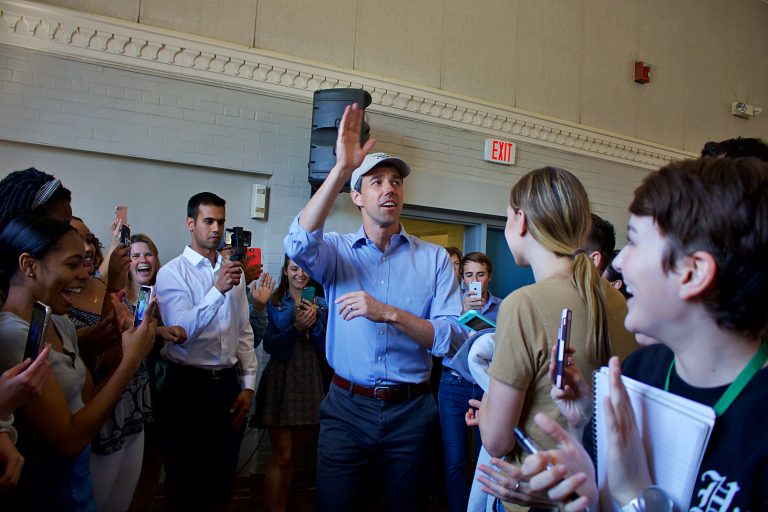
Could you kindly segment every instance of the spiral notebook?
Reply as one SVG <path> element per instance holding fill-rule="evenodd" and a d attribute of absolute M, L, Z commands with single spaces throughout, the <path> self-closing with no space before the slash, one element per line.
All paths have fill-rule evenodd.
<path fill-rule="evenodd" d="M 665 490 L 675 502 L 676 510 L 688 510 L 698 472 L 715 420 L 714 410 L 710 407 L 648 385 L 627 377 L 621 377 L 629 394 L 645 449 L 653 482 Z M 607 366 L 593 372 L 595 399 L 594 441 L 597 448 L 597 466 L 598 484 L 601 489 L 605 483 L 605 463 L 607 456 L 607 434 L 603 408 L 603 397 L 608 396 L 609 379 Z"/>

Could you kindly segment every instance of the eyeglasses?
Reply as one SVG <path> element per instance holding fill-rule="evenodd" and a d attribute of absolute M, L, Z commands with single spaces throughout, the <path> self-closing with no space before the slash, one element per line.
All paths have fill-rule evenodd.
<path fill-rule="evenodd" d="M 103 248 L 103 246 L 99 240 L 96 236 L 92 234 L 89 234 L 81 238 L 85 241 L 83 242 L 96 246 L 94 247 Z"/>

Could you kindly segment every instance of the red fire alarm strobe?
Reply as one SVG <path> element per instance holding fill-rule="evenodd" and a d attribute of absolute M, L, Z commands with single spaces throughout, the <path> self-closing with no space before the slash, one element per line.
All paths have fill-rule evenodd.
<path fill-rule="evenodd" d="M 643 62 L 641 61 L 636 61 L 634 64 L 634 81 L 638 83 L 644 84 L 650 82 L 650 73 L 651 67 Z"/>

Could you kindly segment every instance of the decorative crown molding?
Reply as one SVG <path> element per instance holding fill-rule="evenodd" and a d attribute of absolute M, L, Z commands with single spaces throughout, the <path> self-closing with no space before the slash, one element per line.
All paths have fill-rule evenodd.
<path fill-rule="evenodd" d="M 271 95 L 309 101 L 314 90 L 339 87 L 365 88 L 372 96 L 371 111 L 453 127 L 644 168 L 654 169 L 676 159 L 696 157 L 693 153 L 659 145 L 609 132 L 439 90 L 271 53 L 147 26 L 30 2 L 0 0 L 0 43 L 143 72 L 255 91 Z"/>

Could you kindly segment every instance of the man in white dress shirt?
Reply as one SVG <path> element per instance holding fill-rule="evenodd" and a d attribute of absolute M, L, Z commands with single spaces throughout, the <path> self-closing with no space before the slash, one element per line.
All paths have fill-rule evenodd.
<path fill-rule="evenodd" d="M 179 344 L 166 343 L 161 353 L 169 363 L 157 411 L 164 434 L 166 506 L 168 510 L 215 510 L 225 506 L 231 498 L 245 419 L 253 398 L 257 360 L 255 355 L 253 333 L 249 322 L 247 296 L 240 262 L 225 262 L 216 250 L 225 232 L 225 201 L 215 194 L 205 192 L 194 195 L 188 202 L 186 223 L 191 234 L 191 243 L 182 253 L 158 271 L 156 289 L 162 317 L 167 325 L 181 325 L 188 334 L 188 340 Z"/>

